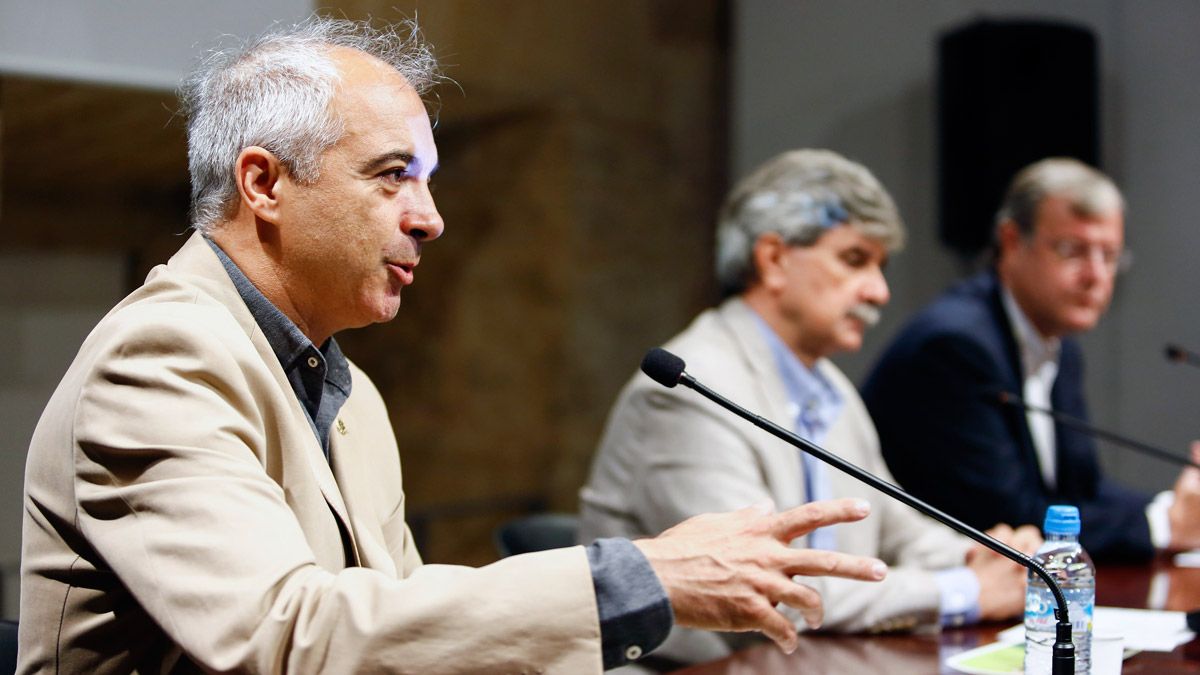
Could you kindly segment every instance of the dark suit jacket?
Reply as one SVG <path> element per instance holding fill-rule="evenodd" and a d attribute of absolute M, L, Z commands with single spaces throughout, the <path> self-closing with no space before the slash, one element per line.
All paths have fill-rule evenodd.
<path fill-rule="evenodd" d="M 886 351 L 866 381 L 862 395 L 876 424 L 889 470 L 906 490 L 980 529 L 999 523 L 1041 525 L 1049 504 L 1072 504 L 1081 508 L 1082 544 L 1096 559 L 1148 558 L 1153 551 L 1144 510 L 1151 497 L 1124 487 L 1102 476 L 1091 437 L 1056 423 L 1058 486 L 1052 490 L 1043 483 L 1024 410 L 996 403 L 1000 390 L 1020 395 L 1023 389 L 1017 345 L 1002 305 L 999 282 L 990 271 L 955 285 L 909 322 Z M 1051 396 L 1053 409 L 1087 420 L 1081 351 L 1077 342 L 1067 337 L 1062 343 L 1059 371 Z"/>

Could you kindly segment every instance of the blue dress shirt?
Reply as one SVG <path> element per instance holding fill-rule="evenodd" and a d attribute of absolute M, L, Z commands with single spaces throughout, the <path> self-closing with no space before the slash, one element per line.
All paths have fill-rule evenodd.
<path fill-rule="evenodd" d="M 789 399 L 789 409 L 794 419 L 795 432 L 819 446 L 843 408 L 843 400 L 832 384 L 815 369 L 807 368 L 760 316 L 756 315 L 763 335 L 772 353 Z M 978 602 L 980 587 L 976 575 L 964 566 L 934 572 L 940 596 L 939 619 L 944 627 L 976 622 L 979 616 Z M 803 464 L 807 501 L 829 500 L 832 496 L 825 463 L 799 450 Z M 832 526 L 815 530 L 808 535 L 808 546 L 815 549 L 836 550 L 835 534 Z"/>

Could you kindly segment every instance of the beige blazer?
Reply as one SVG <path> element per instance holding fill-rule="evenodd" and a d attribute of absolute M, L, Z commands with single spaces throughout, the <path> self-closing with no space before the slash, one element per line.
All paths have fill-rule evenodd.
<path fill-rule="evenodd" d="M 688 517 L 701 513 L 737 509 L 770 499 L 781 510 L 805 503 L 803 465 L 796 449 L 718 407 L 685 387 L 666 389 L 639 373 L 625 386 L 613 408 L 581 497 L 581 541 L 602 536 L 652 536 Z M 834 526 L 837 550 L 881 558 L 892 566 L 888 578 L 879 584 L 821 577 L 803 580 L 821 592 L 825 608 L 824 629 L 849 632 L 899 630 L 937 622 L 940 597 L 931 570 L 962 564 L 969 541 L 928 518 L 828 466 L 833 497 L 864 497 L 872 503 L 872 515 L 862 522 Z M 665 346 L 686 360 L 688 372 L 723 395 L 786 428 L 793 428 L 785 388 L 753 311 L 736 297 L 700 315 L 688 328 Z M 836 367 L 822 359 L 817 367 L 837 388 L 844 401 L 843 410 L 823 444 L 825 448 L 891 482 L 873 426 L 854 387 Z M 729 651 L 729 635 L 723 642 L 716 634 L 676 629 L 658 653 L 690 661 L 715 658 Z M 804 538 L 792 545 L 805 546 Z"/>
<path fill-rule="evenodd" d="M 581 547 L 511 558 L 480 569 L 422 564 L 405 522 L 398 451 L 382 400 L 370 380 L 352 365 L 353 391 L 332 432 L 331 463 L 327 461 L 279 363 L 216 256 L 197 235 L 104 318 L 85 341 L 37 425 L 30 448 L 26 476 L 18 672 L 102 673 L 222 671 L 281 673 L 599 672 L 602 662 L 595 600 L 587 557 Z"/>

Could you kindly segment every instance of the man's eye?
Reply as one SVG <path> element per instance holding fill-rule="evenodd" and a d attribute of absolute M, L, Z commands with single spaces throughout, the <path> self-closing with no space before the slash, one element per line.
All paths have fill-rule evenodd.
<path fill-rule="evenodd" d="M 390 180 L 399 181 L 403 180 L 409 177 L 408 167 L 397 167 L 383 172 L 382 176 Z"/>
<path fill-rule="evenodd" d="M 857 268 L 865 265 L 870 257 L 865 252 L 857 249 L 851 249 L 851 250 L 843 252 L 841 256 L 842 261 L 849 266 Z"/>

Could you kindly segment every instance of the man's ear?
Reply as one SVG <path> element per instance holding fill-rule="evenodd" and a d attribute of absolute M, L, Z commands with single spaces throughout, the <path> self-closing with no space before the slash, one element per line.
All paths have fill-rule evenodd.
<path fill-rule="evenodd" d="M 1011 255 L 1016 249 L 1024 243 L 1022 234 L 1016 222 L 1011 219 L 1006 219 L 998 225 L 996 233 L 997 250 L 1001 259 Z"/>
<path fill-rule="evenodd" d="M 280 181 L 284 178 L 285 170 L 281 162 L 272 152 L 257 146 L 250 146 L 242 150 L 237 159 L 235 170 L 236 182 L 242 204 L 260 219 L 270 222 L 277 222 L 279 211 L 278 190 Z"/>
<path fill-rule="evenodd" d="M 788 245 L 778 233 L 769 232 L 761 235 L 754 242 L 752 253 L 755 274 L 758 284 L 767 290 L 778 290 L 787 287 L 787 278 L 783 270 L 784 258 Z"/>

